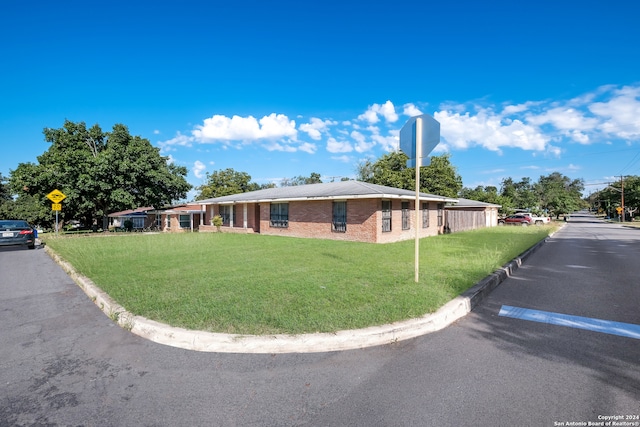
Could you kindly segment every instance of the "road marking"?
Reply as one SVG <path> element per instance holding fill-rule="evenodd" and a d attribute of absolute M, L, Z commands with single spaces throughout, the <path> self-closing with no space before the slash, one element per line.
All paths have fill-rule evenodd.
<path fill-rule="evenodd" d="M 569 327 L 588 330 L 631 338 L 640 339 L 640 325 L 576 316 L 530 309 L 509 306 L 503 305 L 500 310 L 499 316 L 514 318 L 549 324 Z"/>

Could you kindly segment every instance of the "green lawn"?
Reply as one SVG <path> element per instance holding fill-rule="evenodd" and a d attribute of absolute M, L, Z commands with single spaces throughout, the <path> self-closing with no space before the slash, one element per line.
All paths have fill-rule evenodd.
<path fill-rule="evenodd" d="M 310 333 L 354 329 L 417 317 L 432 312 L 547 236 L 555 228 L 551 227 L 498 227 L 421 239 L 420 247 L 420 283 L 414 283 L 414 240 L 390 244 L 376 244 L 224 233 L 148 234 L 132 233 L 66 237 L 45 236 L 46 244 L 133 314 L 183 328 L 238 334 Z"/>

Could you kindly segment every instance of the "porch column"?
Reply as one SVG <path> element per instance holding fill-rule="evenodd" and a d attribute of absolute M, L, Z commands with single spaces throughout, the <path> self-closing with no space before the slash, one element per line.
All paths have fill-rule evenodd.
<path fill-rule="evenodd" d="M 231 205 L 230 208 L 230 225 L 229 223 L 230 228 L 233 228 L 234 226 L 234 206 L 236 205 Z"/>
<path fill-rule="evenodd" d="M 248 223 L 248 208 L 247 203 L 244 203 L 243 206 L 243 228 L 246 229 L 247 229 Z"/>

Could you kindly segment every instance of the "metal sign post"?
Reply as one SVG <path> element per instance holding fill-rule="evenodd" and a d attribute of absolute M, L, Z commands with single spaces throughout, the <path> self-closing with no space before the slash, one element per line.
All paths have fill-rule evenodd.
<path fill-rule="evenodd" d="M 416 131 L 416 156 L 415 179 L 415 204 L 414 208 L 415 214 L 415 246 L 414 279 L 417 284 L 419 281 L 419 226 L 418 226 L 420 218 L 420 203 L 420 172 L 422 153 L 422 119 L 418 118 L 415 123 Z"/>
<path fill-rule="evenodd" d="M 58 219 L 59 215 L 58 214 L 61 209 L 61 204 L 59 203 L 67 197 L 59 190 L 55 189 L 46 196 L 53 202 L 52 206 L 52 210 L 54 210 L 56 214 L 56 223 L 55 232 L 57 237 L 59 228 L 58 226 L 59 222 Z"/>
<path fill-rule="evenodd" d="M 419 281 L 419 259 L 420 203 L 420 168 L 429 164 L 428 160 L 424 161 L 422 157 L 428 155 L 440 141 L 440 124 L 431 116 L 425 114 L 423 115 L 410 118 L 400 131 L 400 149 L 410 158 L 407 162 L 407 167 L 415 167 L 415 204 L 414 208 L 415 212 L 415 246 L 414 279 L 417 284 Z"/>

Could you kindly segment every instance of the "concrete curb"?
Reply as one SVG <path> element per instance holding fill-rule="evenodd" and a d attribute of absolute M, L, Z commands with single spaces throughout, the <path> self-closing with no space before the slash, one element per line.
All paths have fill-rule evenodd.
<path fill-rule="evenodd" d="M 264 336 L 227 334 L 190 330 L 169 326 L 128 312 L 94 284 L 91 280 L 77 273 L 70 264 L 65 261 L 47 246 L 45 250 L 67 273 L 103 312 L 122 327 L 137 335 L 157 343 L 194 351 L 234 353 L 305 353 L 349 350 L 393 343 L 413 338 L 440 330 L 465 316 L 497 287 L 503 281 L 517 270 L 525 260 L 548 240 L 550 236 L 443 306 L 435 312 L 419 318 L 356 330 L 349 330 L 327 333 L 292 335 L 283 334 Z"/>

